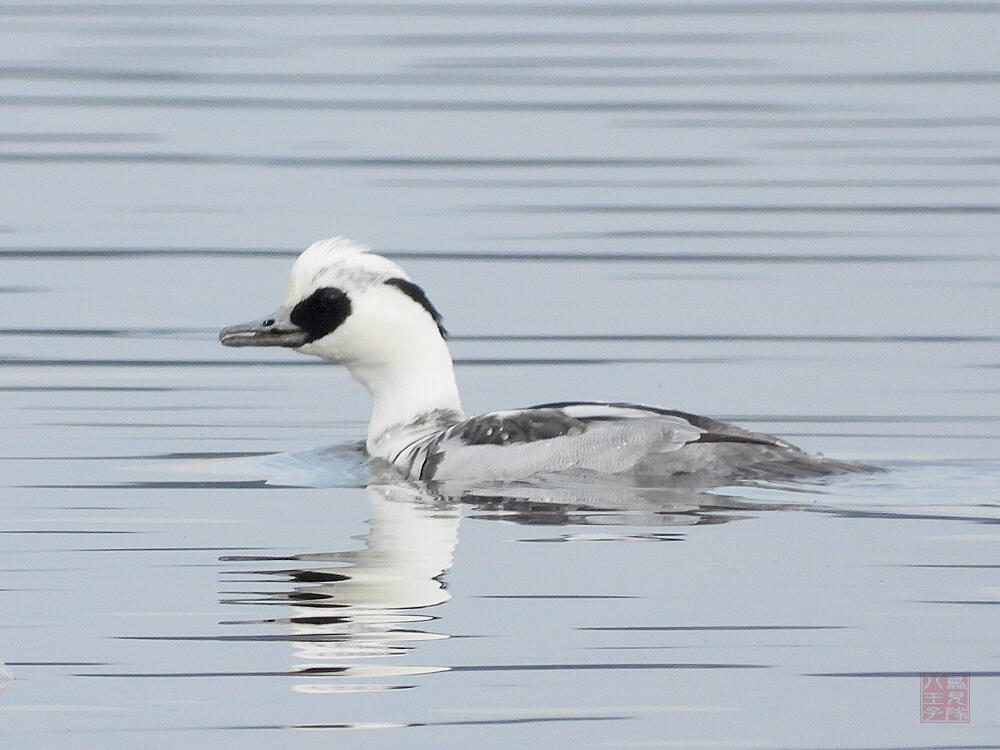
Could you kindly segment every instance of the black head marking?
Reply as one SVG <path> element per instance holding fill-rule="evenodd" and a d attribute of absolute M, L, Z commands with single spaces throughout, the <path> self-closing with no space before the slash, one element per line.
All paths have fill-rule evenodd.
<path fill-rule="evenodd" d="M 420 305 L 431 315 L 441 334 L 442 338 L 447 338 L 447 332 L 442 323 L 442 317 L 427 297 L 422 288 L 410 281 L 400 278 L 390 278 L 383 283 L 397 288 Z"/>
<path fill-rule="evenodd" d="M 315 291 L 308 297 L 296 304 L 290 313 L 290 321 L 296 326 L 306 331 L 310 335 L 306 343 L 319 339 L 337 329 L 351 313 L 351 301 L 341 289 L 334 287 L 323 287 Z"/>

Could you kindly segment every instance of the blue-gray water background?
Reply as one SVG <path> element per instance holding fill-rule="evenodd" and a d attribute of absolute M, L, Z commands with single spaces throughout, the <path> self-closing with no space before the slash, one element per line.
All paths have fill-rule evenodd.
<path fill-rule="evenodd" d="M 0 6 L 0 661 L 0 739 L 9 748 L 650 747 L 993 747 L 999 741 L 1000 344 L 1000 3 L 885 0 L 579 3 L 6 3 Z M 568 486 L 435 493 L 400 485 L 370 486 L 350 453 L 322 449 L 362 437 L 369 402 L 343 370 L 281 350 L 222 350 L 215 330 L 275 308 L 292 258 L 314 239 L 342 233 L 399 259 L 446 316 L 467 409 L 472 412 L 574 397 L 642 401 L 730 419 L 834 456 L 880 463 L 887 473 L 823 484 L 651 495 Z M 971 675 L 969 723 L 920 723 L 920 674 Z"/>

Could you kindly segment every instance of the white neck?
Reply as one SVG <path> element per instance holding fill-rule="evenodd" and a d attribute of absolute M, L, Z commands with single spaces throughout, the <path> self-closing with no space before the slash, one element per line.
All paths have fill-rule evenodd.
<path fill-rule="evenodd" d="M 366 445 L 369 453 L 391 462 L 400 451 L 415 440 L 438 431 L 464 418 L 450 353 L 443 339 L 438 336 L 435 342 L 424 342 L 418 357 L 412 356 L 403 360 L 394 360 L 375 363 L 344 362 L 352 375 L 367 388 L 374 401 L 368 429 Z"/>

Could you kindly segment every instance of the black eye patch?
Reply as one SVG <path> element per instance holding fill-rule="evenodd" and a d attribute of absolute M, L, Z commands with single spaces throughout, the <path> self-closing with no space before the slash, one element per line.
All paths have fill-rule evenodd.
<path fill-rule="evenodd" d="M 290 313 L 290 321 L 296 326 L 304 330 L 310 335 L 306 343 L 319 339 L 337 329 L 351 313 L 351 301 L 341 289 L 333 287 L 324 287 L 317 290 L 294 306 Z"/>

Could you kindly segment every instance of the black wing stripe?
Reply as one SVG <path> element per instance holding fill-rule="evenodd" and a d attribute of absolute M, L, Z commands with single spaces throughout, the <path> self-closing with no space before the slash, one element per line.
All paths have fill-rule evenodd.
<path fill-rule="evenodd" d="M 769 440 L 730 434 L 710 433 L 706 432 L 701 434 L 698 438 L 689 442 L 694 443 L 735 443 L 752 444 L 770 446 L 774 447 L 775 443 Z"/>

